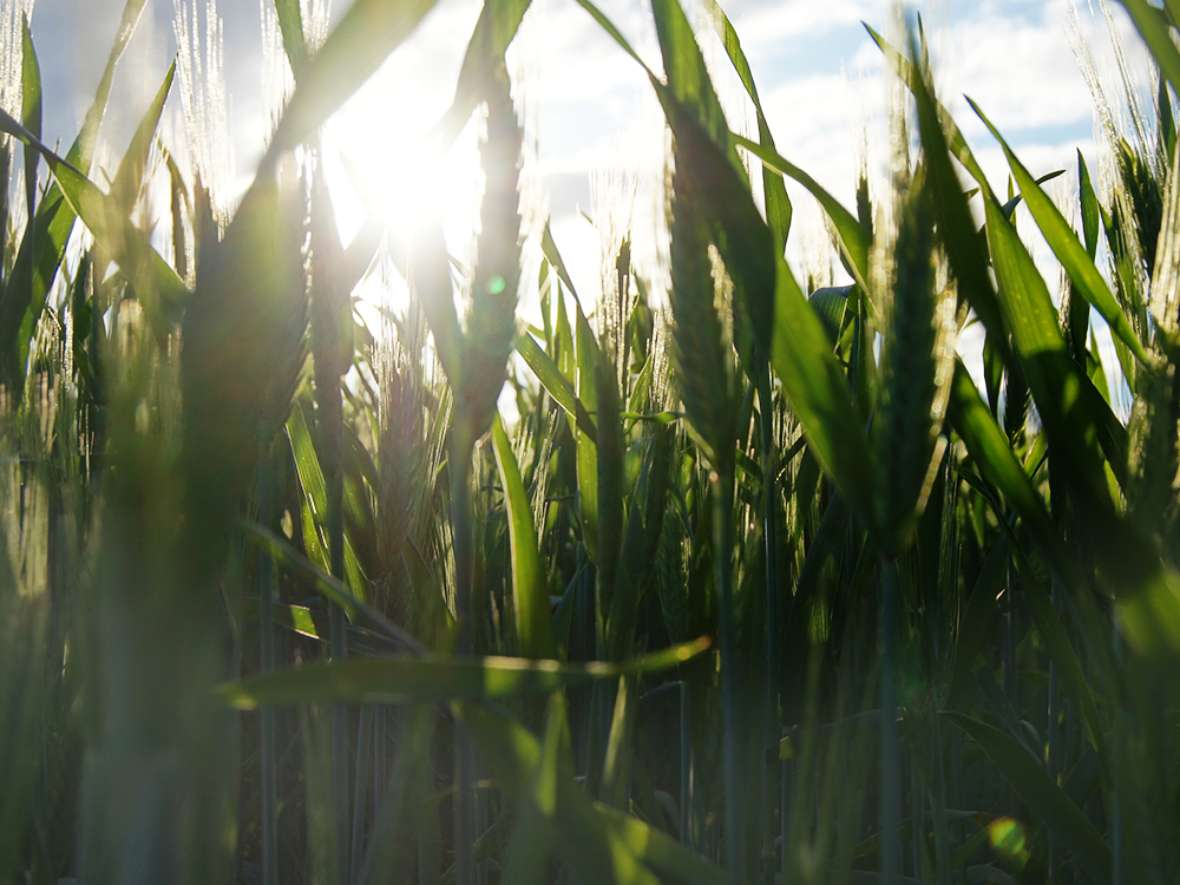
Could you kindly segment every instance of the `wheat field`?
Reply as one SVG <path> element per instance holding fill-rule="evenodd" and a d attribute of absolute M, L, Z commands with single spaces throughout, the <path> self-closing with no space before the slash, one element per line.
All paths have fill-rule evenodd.
<path fill-rule="evenodd" d="M 342 238 L 321 144 L 328 121 L 430 17 L 435 0 L 354 0 L 332 16 L 324 0 L 264 0 L 274 102 L 268 145 L 240 193 L 227 178 L 216 41 L 177 5 L 178 56 L 145 108 L 124 155 L 107 160 L 98 148 L 117 68 L 147 2 L 128 0 L 100 82 L 72 144 L 47 145 L 32 0 L 0 0 L 0 883 L 457 883 L 973 883 L 1174 883 L 1180 876 L 1180 495 L 1180 193 L 1174 101 L 1180 86 L 1180 1 L 1120 0 L 1156 67 L 1152 102 L 1095 93 L 1105 160 L 1079 152 L 1075 169 L 1028 167 L 974 101 L 990 140 L 970 145 L 939 95 L 921 20 L 911 16 L 865 25 L 897 88 L 888 185 L 859 180 L 853 206 L 792 162 L 790 132 L 772 133 L 739 35 L 716 0 L 650 0 L 659 59 L 640 53 L 591 0 L 572 0 L 608 38 L 662 111 L 661 255 L 648 267 L 626 226 L 606 232 L 601 279 L 574 276 L 548 221 L 525 196 L 526 129 L 506 58 L 530 0 L 486 0 L 454 77 L 454 102 L 434 133 L 448 143 L 475 131 L 479 166 L 472 255 L 451 254 L 442 204 L 413 217 L 413 247 L 395 247 L 378 212 Z M 836 286 L 793 269 L 794 207 L 786 182 L 822 212 Z M 722 63 L 755 111 L 741 126 L 727 118 L 714 79 Z M 999 146 L 1008 180 L 988 180 L 976 152 Z M 360 288 L 409 292 L 374 308 Z M 960 346 L 982 341 L 978 365 Z M 179 107 L 184 126 L 161 125 Z"/>

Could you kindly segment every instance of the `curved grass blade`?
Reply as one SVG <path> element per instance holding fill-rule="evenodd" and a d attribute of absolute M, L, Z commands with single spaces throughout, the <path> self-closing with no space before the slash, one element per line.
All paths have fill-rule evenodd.
<path fill-rule="evenodd" d="M 802 426 L 810 447 L 818 462 L 856 512 L 868 521 L 872 517 L 871 494 L 873 471 L 868 441 L 844 373 L 834 354 L 822 322 L 803 294 L 784 259 L 778 262 L 773 350 L 773 364 L 786 392 L 792 410 Z"/>
<path fill-rule="evenodd" d="M 641 820 L 597 801 L 593 806 L 606 820 L 609 826 L 637 857 L 662 876 L 674 881 L 702 885 L 722 885 L 730 881 L 724 872 L 708 863 L 704 858 L 664 832 Z"/>
<path fill-rule="evenodd" d="M 22 18 L 21 122 L 39 140 L 42 136 L 42 87 L 40 67 L 32 37 L 27 16 Z M 39 152 L 27 144 L 24 148 L 24 176 L 27 218 L 34 219 L 37 180 L 39 161 Z"/>
<path fill-rule="evenodd" d="M 808 296 L 808 300 L 818 315 L 834 347 L 838 340 L 843 327 L 846 312 L 849 308 L 849 303 L 854 287 L 849 286 L 819 288 Z"/>
<path fill-rule="evenodd" d="M 681 106 L 688 111 L 713 142 L 724 150 L 729 161 L 740 174 L 744 174 L 732 145 L 723 111 L 692 29 L 679 0 L 652 0 L 651 4 L 663 61 L 668 94 Z M 677 129 L 676 121 L 669 119 L 675 133 Z"/>
<path fill-rule="evenodd" d="M 869 236 L 857 218 L 806 172 L 784 158 L 771 148 L 754 142 L 735 133 L 731 134 L 736 144 L 753 154 L 767 167 L 791 178 L 800 184 L 813 195 L 833 225 L 842 251 L 847 260 L 854 279 L 864 291 L 869 291 Z"/>
<path fill-rule="evenodd" d="M 343 518 L 349 502 L 338 499 L 339 490 L 329 491 L 329 483 L 308 422 L 304 404 L 298 402 L 291 410 L 285 426 L 298 482 L 300 506 L 300 525 L 303 547 L 317 568 L 344 581 L 352 595 L 362 601 L 368 592 L 350 535 L 343 530 Z M 321 425 L 318 433 L 322 453 L 324 429 Z M 338 522 L 332 518 L 333 509 L 341 514 Z M 338 632 L 336 654 L 343 642 Z M 365 520 L 354 512 L 352 517 L 363 524 Z M 348 606 L 340 606 L 348 616 L 352 617 Z"/>
<path fill-rule="evenodd" d="M 708 250 L 712 239 L 713 200 L 722 193 L 740 202 L 732 204 L 733 210 L 756 210 L 725 156 L 687 111 L 675 120 L 676 106 L 670 98 L 666 104 L 675 140 L 675 166 L 670 221 L 673 286 L 670 294 L 673 322 L 672 346 L 680 392 L 693 434 L 713 465 L 721 466 L 730 454 L 736 430 L 737 402 L 732 353 L 716 303 L 715 285 Z M 771 257 L 768 232 L 764 225 L 757 231 L 765 260 Z M 749 346 L 742 355 L 749 367 L 757 365 L 756 352 Z M 727 270 L 733 265 L 729 256 L 723 256 Z M 768 337 L 772 327 L 763 324 L 764 335 Z"/>
<path fill-rule="evenodd" d="M 658 88 L 662 88 L 663 84 L 622 33 L 604 13 L 590 0 L 575 0 L 614 41 L 625 53 L 641 66 L 648 77 Z"/>
<path fill-rule="evenodd" d="M 985 237 L 978 231 L 960 181 L 951 160 L 952 152 L 967 169 L 978 168 L 958 129 L 936 100 L 928 76 L 916 76 L 911 65 L 869 29 L 909 86 L 917 105 L 919 133 L 939 236 L 948 256 L 960 295 L 972 308 L 986 331 L 985 364 L 993 353 L 998 359 L 990 362 L 1002 364 L 1008 358 L 1009 346 L 1001 309 L 989 268 L 989 259 Z M 986 180 L 979 185 L 986 188 Z"/>
<path fill-rule="evenodd" d="M 558 857 L 587 881 L 634 883 L 638 885 L 657 885 L 659 880 L 609 828 L 595 812 L 584 788 L 574 783 L 568 747 L 563 747 L 558 759 L 557 789 L 552 815 L 544 819 L 552 833 L 549 839 Z M 464 723 L 480 744 L 498 787 L 539 817 L 548 800 L 534 774 L 544 765 L 540 743 L 527 729 L 505 715 L 474 705 L 464 705 L 458 711 Z"/>
<path fill-rule="evenodd" d="M 744 315 L 745 334 L 753 335 L 754 353 L 742 355 L 755 367 L 759 351 L 765 353 L 773 341 L 762 337 L 773 321 L 774 304 L 770 301 L 775 272 L 773 249 L 763 245 L 774 241 L 753 204 L 734 145 L 740 143 L 733 134 L 719 131 L 725 124 L 697 44 L 677 0 L 656 0 L 653 4 L 670 82 L 665 86 L 608 18 L 589 0 L 576 0 L 646 73 L 682 150 L 695 154 L 694 165 L 710 175 L 710 182 L 695 182 L 696 198 L 709 208 L 707 216 L 718 248 L 739 292 L 738 300 Z M 709 145 L 713 151 L 724 153 L 726 164 L 708 161 Z M 733 186 L 734 179 L 740 182 L 740 191 Z M 717 193 L 717 188 L 726 190 L 724 195 Z M 749 242 L 743 232 L 754 238 Z"/>
<path fill-rule="evenodd" d="M 59 182 L 55 181 L 46 193 L 26 227 L 12 271 L 0 300 L 0 383 L 7 383 L 18 398 L 23 388 L 20 382 L 28 356 L 30 342 L 48 294 L 55 280 L 77 217 L 76 208 L 63 196 Z M 146 0 L 127 0 L 94 97 L 87 111 L 78 134 L 65 158 L 66 163 L 84 176 L 88 175 L 100 128 L 108 105 L 117 66 L 137 26 L 146 5 Z"/>
<path fill-rule="evenodd" d="M 1027 206 L 1054 253 L 1068 274 L 1075 287 L 1109 324 L 1112 330 L 1128 347 L 1141 363 L 1149 364 L 1149 357 L 1104 279 L 1060 211 L 1013 152 L 1007 142 L 974 101 L 967 97 L 970 105 L 999 143 Z"/>
<path fill-rule="evenodd" d="M 279 564 L 310 581 L 314 589 L 327 600 L 342 610 L 350 621 L 358 622 L 363 620 L 398 646 L 414 654 L 423 654 L 427 649 L 411 635 L 391 622 L 379 611 L 354 594 L 344 582 L 330 575 L 298 551 L 283 537 L 263 526 L 248 521 L 241 524 L 249 541 Z"/>
<path fill-rule="evenodd" d="M 1088 168 L 1080 148 L 1077 153 L 1079 188 L 1079 198 L 1085 246 L 1087 254 L 1094 260 L 1097 251 L 1101 220 L 1101 210 Z"/>
<path fill-rule="evenodd" d="M 1109 848 L 1084 813 L 1054 782 L 1040 762 L 1027 752 L 1019 742 L 993 726 L 960 713 L 948 712 L 944 714 L 979 745 L 1038 817 L 1063 836 L 1066 843 L 1082 862 L 1078 868 L 1094 882 L 1108 882 L 1112 863 Z"/>
<path fill-rule="evenodd" d="M 302 77 L 309 55 L 305 34 L 300 0 L 274 0 L 275 10 L 285 52 L 297 82 Z"/>
<path fill-rule="evenodd" d="M 1164 157 L 1170 160 L 1175 155 L 1176 141 L 1176 123 L 1168 86 L 1165 78 L 1160 72 L 1157 76 L 1156 107 L 1158 126 L 1158 140 Z"/>
<path fill-rule="evenodd" d="M 323 521 L 328 509 L 327 487 L 325 477 L 315 450 L 311 429 L 304 405 L 296 402 L 286 422 L 286 429 L 298 480 L 304 496 L 317 521 Z"/>
<path fill-rule="evenodd" d="M 1161 72 L 1176 90 L 1180 93 L 1180 52 L 1173 41 L 1168 21 L 1162 10 L 1149 4 L 1144 0 L 1118 0 L 1128 12 L 1135 26 L 1147 45 Z"/>
<path fill-rule="evenodd" d="M 745 170 L 737 155 L 725 118 L 694 33 L 678 0 L 652 0 L 668 87 L 656 90 L 674 138 L 676 196 L 682 223 L 687 201 L 696 207 L 690 210 L 720 254 L 733 285 L 733 339 L 746 371 L 753 380 L 761 375 L 769 355 L 773 321 L 774 239 L 753 203 Z M 721 439 L 709 439 L 710 445 L 722 447 Z"/>
<path fill-rule="evenodd" d="M 730 354 L 727 350 L 722 323 L 715 306 L 714 284 L 708 261 L 708 236 L 698 210 L 689 199 L 681 199 L 674 185 L 675 196 L 670 207 L 671 254 L 673 279 L 671 306 L 673 324 L 672 353 L 680 398 L 683 402 L 690 431 L 710 462 L 716 463 L 721 454 L 730 447 L 733 433 L 734 396 Z"/>
<path fill-rule="evenodd" d="M 130 215 L 133 210 L 142 186 L 152 145 L 158 129 L 164 106 L 172 86 L 177 64 L 172 62 L 161 85 L 140 122 L 120 163 L 111 186 L 111 196 L 121 204 L 125 213 Z"/>
<path fill-rule="evenodd" d="M 517 635 L 522 656 L 533 658 L 552 658 L 556 652 L 552 631 L 548 597 L 530 502 L 511 443 L 498 415 L 492 425 L 492 441 L 503 487 L 508 518 L 512 573 L 513 607 Z"/>
<path fill-rule="evenodd" d="M 772 151 L 777 151 L 762 105 L 749 63 L 736 31 L 731 22 L 716 0 L 705 0 L 705 6 L 713 21 L 728 57 L 753 104 L 757 120 L 759 144 Z M 776 254 L 783 254 L 791 223 L 793 210 L 781 175 L 764 166 L 763 185 L 767 221 L 775 240 Z"/>
<path fill-rule="evenodd" d="M 543 387 L 568 416 L 576 421 L 578 430 L 592 439 L 597 439 L 597 430 L 594 420 L 574 392 L 573 387 L 550 357 L 535 341 L 527 331 L 518 337 L 517 344 L 517 351 L 534 373 Z"/>
<path fill-rule="evenodd" d="M 545 257 L 557 272 L 559 278 L 579 305 L 581 303 L 576 290 L 565 263 L 553 237 L 549 220 L 547 220 L 542 236 L 542 250 Z M 563 302 L 559 298 L 559 311 Z"/>
<path fill-rule="evenodd" d="M 1010 446 L 1009 438 L 997 424 L 961 360 L 956 360 L 947 417 L 984 477 L 1003 493 L 1005 501 L 1016 510 L 1041 542 L 1055 544 L 1055 538 L 1045 505 Z"/>
<path fill-rule="evenodd" d="M 593 437 L 588 435 L 573 422 L 572 430 L 575 440 L 575 461 L 579 508 L 582 524 L 582 538 L 591 559 L 597 563 L 599 555 L 598 538 L 598 525 L 599 513 L 597 431 Z M 598 411 L 598 364 L 604 360 L 593 331 L 580 306 L 575 304 L 575 320 L 573 334 L 576 395 L 592 415 Z"/>
<path fill-rule="evenodd" d="M 463 363 L 463 335 L 455 305 L 448 256 L 441 226 L 435 225 L 430 227 L 423 235 L 408 276 L 410 287 L 425 315 L 434 343 L 438 359 L 453 390 L 459 389 L 462 383 Z"/>
<path fill-rule="evenodd" d="M 459 132 L 475 108 L 485 97 L 488 80 L 504 62 L 504 56 L 516 35 L 532 0 L 485 0 L 474 30 L 468 42 L 462 63 L 452 103 L 436 128 L 444 143 L 450 143 Z"/>
<path fill-rule="evenodd" d="M 567 749 L 560 760 L 553 825 L 557 830 L 554 849 L 562 859 L 588 881 L 625 882 L 640 885 L 673 880 L 693 885 L 721 885 L 730 881 L 724 871 L 639 819 L 592 802 L 582 787 L 574 782 Z M 478 706 L 464 705 L 459 713 L 481 744 L 502 789 L 536 804 L 542 796 L 524 794 L 520 785 L 534 782 L 530 775 L 540 768 L 543 756 L 537 739 L 516 722 Z"/>
<path fill-rule="evenodd" d="M 1048 290 L 1025 245 L 1019 239 L 1011 222 L 1004 218 L 994 198 L 985 197 L 988 241 L 999 287 L 1002 310 L 1051 445 L 1063 460 L 1071 464 L 1076 481 L 1106 510 L 1113 512 L 1114 506 L 1104 482 L 1101 461 L 1104 454 L 1118 477 L 1126 475 L 1126 432 L 1093 385 L 1069 355 Z"/>
<path fill-rule="evenodd" d="M 54 177 L 60 194 L 72 217 L 80 218 L 94 237 L 101 249 L 117 263 L 160 334 L 166 334 L 179 316 L 179 311 L 191 294 L 176 273 L 151 245 L 146 235 L 134 226 L 122 206 L 115 198 L 104 193 L 70 162 L 60 157 L 5 112 L 0 111 L 0 130 L 14 136 L 40 153 Z"/>
<path fill-rule="evenodd" d="M 927 89 L 927 94 L 935 109 L 939 126 L 945 133 L 946 142 L 951 152 L 986 193 L 990 193 L 991 189 L 980 165 L 974 156 L 960 130 L 944 106 L 934 101 L 932 93 Z M 895 72 L 913 93 L 921 87 L 922 77 L 908 58 L 899 52 L 878 32 L 865 22 L 861 23 Z"/>
<path fill-rule="evenodd" d="M 1023 200 L 1022 194 L 1018 193 L 1010 197 L 1002 206 L 1002 210 L 1005 216 L 1010 219 Z M 1065 169 L 1059 169 L 1045 174 L 1035 179 L 1036 185 L 1043 185 L 1065 174 Z M 979 189 L 975 189 L 975 193 L 979 193 Z"/>
<path fill-rule="evenodd" d="M 298 705 L 335 702 L 392 704 L 465 700 L 492 700 L 525 694 L 547 694 L 570 685 L 585 684 L 598 680 L 658 672 L 685 663 L 708 649 L 711 640 L 705 637 L 617 663 L 602 662 L 564 663 L 554 660 L 490 656 L 457 658 L 437 655 L 356 658 L 307 664 L 295 669 L 264 674 L 221 686 L 218 691 L 226 702 L 238 709 L 252 709 L 263 704 Z"/>

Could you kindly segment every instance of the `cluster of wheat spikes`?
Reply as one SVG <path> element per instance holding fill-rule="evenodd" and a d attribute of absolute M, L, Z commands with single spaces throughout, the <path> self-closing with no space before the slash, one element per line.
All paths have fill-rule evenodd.
<path fill-rule="evenodd" d="M 117 67 L 147 0 L 129 0 L 84 125 L 64 157 L 41 141 L 41 78 L 27 0 L 0 0 L 0 883 L 336 883 L 1173 883 L 1180 877 L 1180 682 L 1180 175 L 1172 100 L 1180 85 L 1180 3 L 1121 0 L 1159 67 L 1157 106 L 1120 133 L 1104 96 L 1095 94 L 1113 162 L 1102 187 L 1078 154 L 1076 206 L 1062 211 L 1041 186 L 1056 170 L 1028 169 L 977 106 L 1011 171 L 999 193 L 936 95 L 920 26 L 895 45 L 868 29 L 908 99 L 898 118 L 892 187 L 875 205 L 862 179 L 854 212 L 778 152 L 737 34 L 715 0 L 704 0 L 704 34 L 676 0 L 651 0 L 663 69 L 651 68 L 591 0 L 576 0 L 650 84 L 666 119 L 667 302 L 653 302 L 652 272 L 633 263 L 630 231 L 615 231 L 604 284 L 572 278 L 548 226 L 538 224 L 538 269 L 520 206 L 523 137 L 505 59 L 529 0 L 485 0 L 441 134 L 453 137 L 473 116 L 484 120 L 479 237 L 470 269 L 448 255 L 439 220 L 404 263 L 386 257 L 379 218 L 342 243 L 319 148 L 321 126 L 431 12 L 434 0 L 354 0 L 332 26 L 326 1 L 263 0 L 271 76 L 284 98 L 268 148 L 244 197 L 230 201 L 216 7 L 177 2 L 179 52 L 116 169 L 96 169 L 95 150 Z M 851 284 L 804 292 L 785 259 L 792 218 L 788 177 L 818 201 Z M 755 112 L 751 138 L 730 130 L 699 40 L 721 45 Z M 408 308 L 366 325 L 353 293 L 374 266 L 400 272 L 413 290 Z M 1061 292 L 1051 290 L 1014 222 L 1021 201 L 1061 267 Z M 955 351 L 969 325 L 985 339 L 979 386 Z M 177 71 L 185 133 L 170 144 L 160 128 Z M 1122 377 L 1106 376 L 1097 329 L 1109 329 Z M 518 297 L 540 296 L 540 326 L 519 323 Z M 511 422 L 496 412 L 507 382 L 517 395 Z"/>

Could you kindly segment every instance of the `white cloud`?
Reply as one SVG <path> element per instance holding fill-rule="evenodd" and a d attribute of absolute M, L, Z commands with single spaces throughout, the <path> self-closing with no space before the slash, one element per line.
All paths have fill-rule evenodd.
<path fill-rule="evenodd" d="M 751 52 L 774 46 L 792 38 L 812 40 L 825 39 L 831 30 L 843 26 L 858 25 L 860 21 L 877 16 L 889 7 L 877 0 L 843 0 L 796 0 L 792 2 L 774 1 L 767 3 L 726 3 L 721 1 L 744 44 Z"/>

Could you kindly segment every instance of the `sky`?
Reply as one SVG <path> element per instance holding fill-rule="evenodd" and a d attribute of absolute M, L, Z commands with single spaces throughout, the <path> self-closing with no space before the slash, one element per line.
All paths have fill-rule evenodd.
<path fill-rule="evenodd" d="M 660 111 L 640 71 L 572 0 L 535 0 L 510 56 L 515 96 L 530 138 L 525 177 L 531 216 L 551 216 L 556 236 L 577 278 L 597 279 L 602 229 L 626 225 L 636 230 L 636 254 L 653 259 L 657 253 L 658 192 L 665 136 Z M 1114 57 L 1099 0 L 925 0 L 908 6 L 922 12 L 931 46 L 938 88 L 996 185 L 1006 180 L 1000 152 L 961 96 L 966 90 L 983 107 L 1034 173 L 1068 169 L 1054 192 L 1063 198 L 1072 188 L 1076 149 L 1101 166 L 1091 95 L 1074 53 L 1078 44 L 1093 56 L 1108 88 L 1117 87 Z M 850 205 L 859 170 L 866 167 L 875 190 L 887 189 L 890 150 L 889 109 L 897 91 L 860 21 L 887 29 L 896 18 L 893 0 L 721 0 L 743 41 L 780 151 Z M 423 140 L 452 97 L 459 61 L 479 10 L 480 0 L 442 0 L 416 33 L 340 114 L 327 138 L 342 228 L 354 227 L 373 202 L 399 207 L 390 213 L 393 228 L 412 229 L 425 207 L 442 193 L 456 220 L 474 212 L 471 150 L 441 157 Z M 97 79 L 124 0 L 36 0 L 32 31 L 42 59 L 48 139 L 71 140 Z M 267 96 L 268 72 L 260 25 L 260 0 L 217 0 L 224 36 L 225 124 L 215 127 L 232 146 L 236 182 L 247 182 L 267 134 L 276 100 Z M 173 5 L 190 6 L 194 0 L 149 0 L 149 9 L 117 79 L 108 133 L 114 157 L 155 90 L 174 51 Z M 823 226 L 812 200 L 792 184 L 797 220 L 792 257 L 798 274 L 831 271 Z M 600 5 L 658 70 L 658 50 L 648 5 L 640 0 L 601 0 Z M 734 128 L 751 125 L 752 113 L 715 40 L 704 32 L 703 46 Z M 1134 77 L 1148 83 L 1148 62 L 1121 7 L 1110 11 Z M 460 236 L 471 224 L 460 219 L 454 225 Z M 347 0 L 335 0 L 337 15 Z"/>

